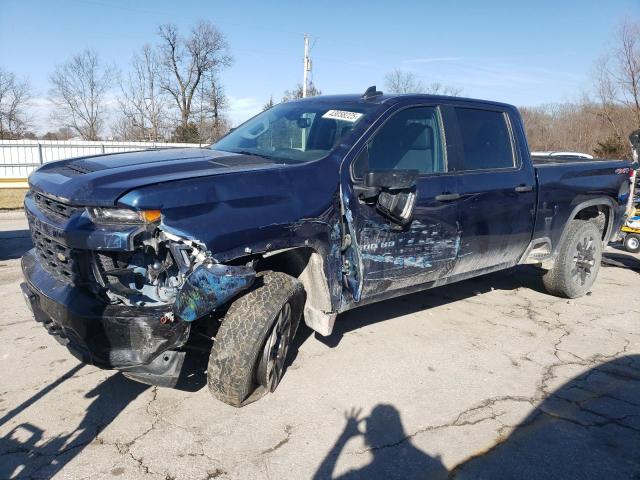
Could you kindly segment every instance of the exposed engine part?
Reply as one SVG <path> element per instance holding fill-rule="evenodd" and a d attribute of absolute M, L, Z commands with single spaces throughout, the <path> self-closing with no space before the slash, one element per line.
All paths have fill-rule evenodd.
<path fill-rule="evenodd" d="M 176 320 L 193 321 L 211 313 L 243 290 L 251 286 L 255 278 L 255 270 L 250 266 L 231 266 L 219 264 L 210 254 L 202 244 L 158 229 L 154 234 L 140 241 L 138 248 L 131 252 L 120 252 L 116 253 L 96 252 L 96 263 L 95 274 L 111 302 L 141 306 L 174 305 L 172 310 L 163 315 L 159 321 L 163 324 L 172 323 Z"/>
<path fill-rule="evenodd" d="M 142 306 L 150 306 L 173 303 L 187 276 L 191 271 L 208 258 L 206 248 L 198 242 L 182 238 L 158 229 L 154 234 L 141 241 L 139 247 L 132 252 L 96 252 L 96 266 L 94 273 L 98 281 L 104 288 L 107 296 L 111 302 Z"/>

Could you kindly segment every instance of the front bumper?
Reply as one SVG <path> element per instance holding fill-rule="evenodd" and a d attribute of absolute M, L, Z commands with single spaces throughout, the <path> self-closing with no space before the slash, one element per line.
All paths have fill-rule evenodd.
<path fill-rule="evenodd" d="M 162 324 L 160 318 L 171 310 L 170 306 L 160 308 L 150 307 L 134 307 L 105 304 L 88 292 L 57 279 L 44 270 L 34 252 L 30 250 L 22 258 L 22 269 L 26 281 L 21 286 L 24 296 L 37 321 L 42 323 L 52 335 L 69 349 L 71 353 L 82 361 L 102 368 L 126 370 L 151 363 L 163 352 L 180 347 L 186 342 L 191 325 L 183 320 Z"/>

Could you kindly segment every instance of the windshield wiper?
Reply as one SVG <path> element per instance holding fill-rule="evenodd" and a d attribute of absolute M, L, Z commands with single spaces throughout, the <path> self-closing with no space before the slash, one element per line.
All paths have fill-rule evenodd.
<path fill-rule="evenodd" d="M 266 155 L 254 152 L 247 150 L 235 150 L 229 152 L 234 153 L 253 156 L 254 156 L 269 160 L 273 160 L 273 157 Z"/>

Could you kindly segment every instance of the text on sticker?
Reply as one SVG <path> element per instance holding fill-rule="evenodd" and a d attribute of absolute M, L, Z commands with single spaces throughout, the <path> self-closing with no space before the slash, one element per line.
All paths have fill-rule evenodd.
<path fill-rule="evenodd" d="M 339 110 L 329 110 L 321 117 L 327 119 L 341 120 L 349 122 L 355 122 L 361 118 L 363 114 L 362 113 L 354 112 Z"/>

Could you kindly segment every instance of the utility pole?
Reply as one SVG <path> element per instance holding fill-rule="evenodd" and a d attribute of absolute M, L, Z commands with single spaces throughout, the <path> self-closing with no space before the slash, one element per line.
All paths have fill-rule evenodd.
<path fill-rule="evenodd" d="M 311 61 L 309 57 L 309 37 L 306 33 L 304 36 L 304 69 L 303 78 L 302 97 L 305 98 L 307 97 L 308 73 L 311 69 Z"/>
<path fill-rule="evenodd" d="M 204 77 L 200 79 L 201 83 L 200 104 L 200 122 L 198 130 L 199 142 L 199 146 L 202 147 L 202 143 L 203 115 L 203 111 L 204 89 Z"/>

